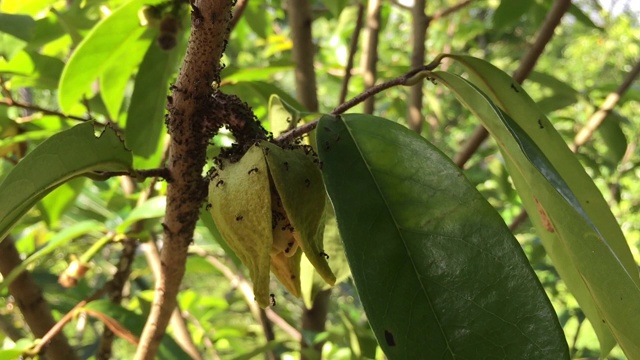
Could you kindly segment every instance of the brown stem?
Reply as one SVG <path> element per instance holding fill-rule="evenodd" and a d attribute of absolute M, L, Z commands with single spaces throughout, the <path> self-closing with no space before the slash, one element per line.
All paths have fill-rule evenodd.
<path fill-rule="evenodd" d="M 172 327 L 175 340 L 190 357 L 195 360 L 200 360 L 202 357 L 188 330 L 185 319 L 178 304 L 176 306 L 171 315 L 170 323 Z M 151 269 L 155 279 L 159 279 L 161 275 L 161 264 L 160 255 L 154 238 L 150 241 L 145 242 L 143 247 L 145 256 L 148 264 Z"/>
<path fill-rule="evenodd" d="M 435 12 L 434 14 L 429 17 L 430 21 L 439 19 L 447 16 L 461 9 L 470 4 L 473 0 L 463 0 L 458 3 L 453 5 L 450 7 L 440 11 Z"/>
<path fill-rule="evenodd" d="M 8 286 L 9 292 L 14 299 L 23 316 L 25 321 L 36 338 L 42 338 L 57 324 L 52 315 L 48 304 L 43 296 L 42 291 L 33 279 L 28 271 L 24 271 Z M 19 266 L 22 261 L 11 237 L 7 236 L 4 240 L 0 242 L 0 273 L 4 276 L 6 276 Z M 63 333 L 58 333 L 45 341 L 45 344 L 48 345 L 46 354 L 49 359 L 78 359 L 74 349 L 70 346 Z"/>
<path fill-rule="evenodd" d="M 229 31 L 232 31 L 240 20 L 248 3 L 249 0 L 238 0 L 235 5 L 232 19 L 231 20 L 229 25 L 231 30 Z"/>
<path fill-rule="evenodd" d="M 361 64 L 365 89 L 366 92 L 375 85 L 377 73 L 378 52 L 377 54 L 379 37 L 381 0 L 369 0 L 367 8 L 366 26 L 366 30 L 364 34 Z M 375 106 L 375 98 L 372 96 L 367 98 L 364 103 L 364 113 L 369 114 L 373 113 Z"/>
<path fill-rule="evenodd" d="M 295 64 L 295 74 L 297 99 L 310 111 L 314 112 L 318 110 L 318 103 L 316 91 L 316 76 L 313 62 L 316 51 L 313 42 L 311 28 L 313 19 L 309 0 L 289 0 L 287 9 L 289 25 L 291 29 L 293 59 Z"/>
<path fill-rule="evenodd" d="M 168 182 L 172 182 L 172 176 L 168 168 L 158 168 L 154 169 L 146 169 L 136 170 L 132 172 L 127 171 L 101 172 L 97 172 L 87 173 L 86 176 L 94 180 L 99 181 L 103 181 L 113 177 L 126 176 L 134 178 L 140 181 L 149 178 L 162 178 Z"/>
<path fill-rule="evenodd" d="M 155 294 L 150 313 L 144 328 L 134 359 L 138 360 L 155 358 L 159 346 L 177 302 L 177 295 L 185 270 L 188 246 L 192 241 L 200 206 L 206 197 L 207 185 L 201 174 L 206 161 L 206 148 L 210 139 L 226 119 L 222 117 L 225 105 L 211 85 L 220 83 L 220 61 L 227 40 L 232 2 L 227 0 L 196 0 L 192 5 L 191 19 L 192 23 L 190 37 L 185 58 L 176 82 L 172 89 L 172 101 L 168 106 L 167 128 L 171 138 L 171 155 L 167 162 L 167 167 L 175 179 L 167 185 L 167 203 L 164 226 L 164 243 L 161 253 L 161 274 L 155 285 Z"/>
<path fill-rule="evenodd" d="M 57 111 L 46 109 L 35 105 L 13 100 L 9 98 L 5 99 L 0 99 L 0 106 L 15 107 L 21 108 L 27 110 L 35 111 L 40 112 L 47 115 L 52 115 L 74 120 L 85 121 L 93 120 L 91 118 L 87 118 L 74 115 L 67 114 Z"/>
<path fill-rule="evenodd" d="M 58 337 L 62 335 L 62 331 L 65 325 L 71 321 L 76 314 L 76 310 L 101 297 L 106 292 L 108 285 L 106 285 L 84 300 L 75 305 L 73 309 L 68 312 L 43 336 L 38 344 L 28 351 L 29 355 L 34 355 L 39 354 L 44 351 L 45 346 L 47 355 L 50 356 L 50 350 L 47 345 Z M 76 358 L 74 354 L 71 353 L 64 355 L 58 359 L 69 359 Z"/>
<path fill-rule="evenodd" d="M 338 103 L 340 104 L 344 102 L 348 93 L 348 87 L 354 63 L 355 54 L 357 50 L 360 33 L 362 28 L 362 24 L 364 15 L 364 7 L 360 1 L 357 5 L 358 9 L 355 27 L 350 42 L 349 53 L 344 75 L 342 82 L 341 90 Z"/>
<path fill-rule="evenodd" d="M 425 14 L 426 0 L 415 0 L 412 10 L 412 19 L 413 23 L 412 30 L 412 44 L 411 67 L 416 68 L 424 64 L 425 60 L 426 43 L 426 35 L 430 20 Z M 408 112 L 408 122 L 409 128 L 419 134 L 421 133 L 423 124 L 422 108 L 423 96 L 423 83 L 419 82 L 410 88 Z"/>
<path fill-rule="evenodd" d="M 359 104 L 371 97 L 385 90 L 395 86 L 413 84 L 414 77 L 425 71 L 430 71 L 436 68 L 440 64 L 441 58 L 439 55 L 435 60 L 428 64 L 412 70 L 400 76 L 383 83 L 374 86 L 366 90 L 360 94 L 334 108 L 331 113 L 333 115 L 339 115 Z M 311 131 L 317 127 L 318 120 L 314 120 L 291 130 L 278 137 L 277 141 L 281 142 L 285 142 L 300 136 Z"/>
<path fill-rule="evenodd" d="M 623 94 L 625 93 L 638 76 L 640 73 L 640 60 L 639 60 L 625 78 L 623 82 L 615 91 L 608 94 L 604 102 L 590 117 L 587 121 L 586 125 L 577 133 L 571 146 L 572 151 L 575 152 L 590 139 L 595 131 L 609 114 L 618 103 Z"/>
<path fill-rule="evenodd" d="M 531 47 L 525 54 L 520 61 L 518 69 L 513 73 L 513 79 L 521 85 L 533 69 L 542 52 L 553 36 L 555 28 L 559 25 L 562 18 L 569 8 L 571 4 L 571 0 L 556 0 L 546 17 L 542 25 L 535 41 Z M 462 169 L 465 164 L 473 153 L 475 153 L 479 147 L 488 136 L 487 130 L 480 124 L 475 130 L 469 142 L 465 144 L 459 153 L 455 155 L 454 162 Z"/>

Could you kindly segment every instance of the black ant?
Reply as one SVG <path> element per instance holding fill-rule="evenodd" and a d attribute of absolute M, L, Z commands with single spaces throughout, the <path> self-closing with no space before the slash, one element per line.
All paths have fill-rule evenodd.
<path fill-rule="evenodd" d="M 219 186 L 224 184 L 224 181 L 223 180 L 219 180 L 216 184 L 216 187 L 220 187 Z"/>
<path fill-rule="evenodd" d="M 271 306 L 276 306 L 276 301 L 275 296 L 272 292 L 270 295 L 271 302 Z"/>
<path fill-rule="evenodd" d="M 234 220 L 239 221 L 243 220 L 243 216 L 241 215 L 239 215 L 234 218 L 236 219 Z"/>
<path fill-rule="evenodd" d="M 519 91 L 515 85 L 515 83 L 514 85 L 512 82 L 511 87 L 515 92 L 519 93 Z"/>
<path fill-rule="evenodd" d="M 321 254 L 320 255 L 324 257 L 324 258 L 328 260 L 330 257 L 328 254 L 323 251 L 319 253 Z"/>
<path fill-rule="evenodd" d="M 287 248 L 284 249 L 284 252 L 288 254 L 291 250 L 294 244 L 294 242 L 292 241 L 287 244 Z"/>
<path fill-rule="evenodd" d="M 212 204 L 211 203 L 207 203 L 206 207 L 205 205 L 205 210 L 208 211 L 212 208 Z"/>
<path fill-rule="evenodd" d="M 288 171 L 289 169 L 289 163 L 285 161 L 284 164 L 285 170 Z"/>
<path fill-rule="evenodd" d="M 543 129 L 544 127 L 540 118 L 539 120 L 538 118 L 537 122 L 539 126 L 540 129 Z"/>
<path fill-rule="evenodd" d="M 309 178 L 305 179 L 305 186 L 308 188 L 309 187 L 311 183 L 309 179 L 307 179 Z"/>
<path fill-rule="evenodd" d="M 258 168 L 256 167 L 253 168 L 248 171 L 248 174 L 251 174 L 253 172 L 257 173 L 258 172 Z"/>

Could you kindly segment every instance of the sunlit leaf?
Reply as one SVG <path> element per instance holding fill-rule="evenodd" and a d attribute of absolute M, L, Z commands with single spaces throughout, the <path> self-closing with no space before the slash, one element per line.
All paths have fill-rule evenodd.
<path fill-rule="evenodd" d="M 505 157 L 509 171 L 532 220 L 555 266 L 580 304 L 598 335 L 603 355 L 609 352 L 615 343 L 613 335 L 629 357 L 636 357 L 640 352 L 640 338 L 632 337 L 640 334 L 640 279 L 637 268 L 625 239 L 605 200 L 560 136 L 520 86 L 514 83 L 510 77 L 487 62 L 466 56 L 451 56 L 475 74 L 476 84 L 485 91 L 485 95 L 466 81 L 454 75 L 439 72 L 433 74 L 457 93 L 458 99 L 481 120 L 496 139 Z M 493 100 L 501 110 L 492 105 L 489 98 Z"/>
<path fill-rule="evenodd" d="M 122 142 L 113 129 L 106 128 L 99 138 L 95 138 L 93 123 L 87 122 L 59 133 L 49 138 L 32 151 L 16 166 L 11 171 L 0 185 L 0 241 L 4 238 L 19 219 L 39 200 L 59 185 L 75 177 L 91 171 L 129 171 L 132 160 L 131 153 L 124 148 Z"/>

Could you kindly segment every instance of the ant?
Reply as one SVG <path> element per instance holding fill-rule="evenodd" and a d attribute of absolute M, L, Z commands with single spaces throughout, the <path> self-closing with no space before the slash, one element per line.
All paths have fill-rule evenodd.
<path fill-rule="evenodd" d="M 223 180 L 219 180 L 216 184 L 216 187 L 220 187 L 219 186 L 224 184 L 224 181 Z"/>
<path fill-rule="evenodd" d="M 211 203 L 207 203 L 206 207 L 205 208 L 206 211 L 208 211 L 212 208 L 212 204 Z"/>
<path fill-rule="evenodd" d="M 275 296 L 272 292 L 270 295 L 271 302 L 271 306 L 276 306 L 276 301 Z"/>
<path fill-rule="evenodd" d="M 258 172 L 258 168 L 256 167 L 253 168 L 248 171 L 248 174 L 251 174 L 253 172 L 257 173 Z"/>
<path fill-rule="evenodd" d="M 309 178 L 305 179 L 305 186 L 308 188 L 309 187 L 311 183 L 309 179 L 307 179 Z"/>
<path fill-rule="evenodd" d="M 241 215 L 237 215 L 235 218 L 236 221 L 240 221 L 243 220 L 243 216 Z"/>
<path fill-rule="evenodd" d="M 321 251 L 320 254 L 322 256 L 326 259 L 328 260 L 331 257 L 328 254 L 323 251 Z"/>

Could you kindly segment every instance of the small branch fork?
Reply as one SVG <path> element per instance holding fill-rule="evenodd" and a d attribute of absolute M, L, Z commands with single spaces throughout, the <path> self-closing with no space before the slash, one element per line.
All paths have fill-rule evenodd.
<path fill-rule="evenodd" d="M 383 83 L 374 86 L 368 89 L 351 99 L 339 105 L 331 111 L 330 115 L 339 115 L 361 103 L 367 99 L 383 91 L 396 86 L 401 86 L 412 85 L 424 78 L 423 73 L 431 71 L 435 69 L 440 64 L 442 57 L 438 56 L 435 60 L 428 64 L 411 70 L 400 76 Z M 281 135 L 277 140 L 283 142 L 289 141 L 302 135 L 308 133 L 316 128 L 319 120 L 314 120 L 291 130 Z"/>

